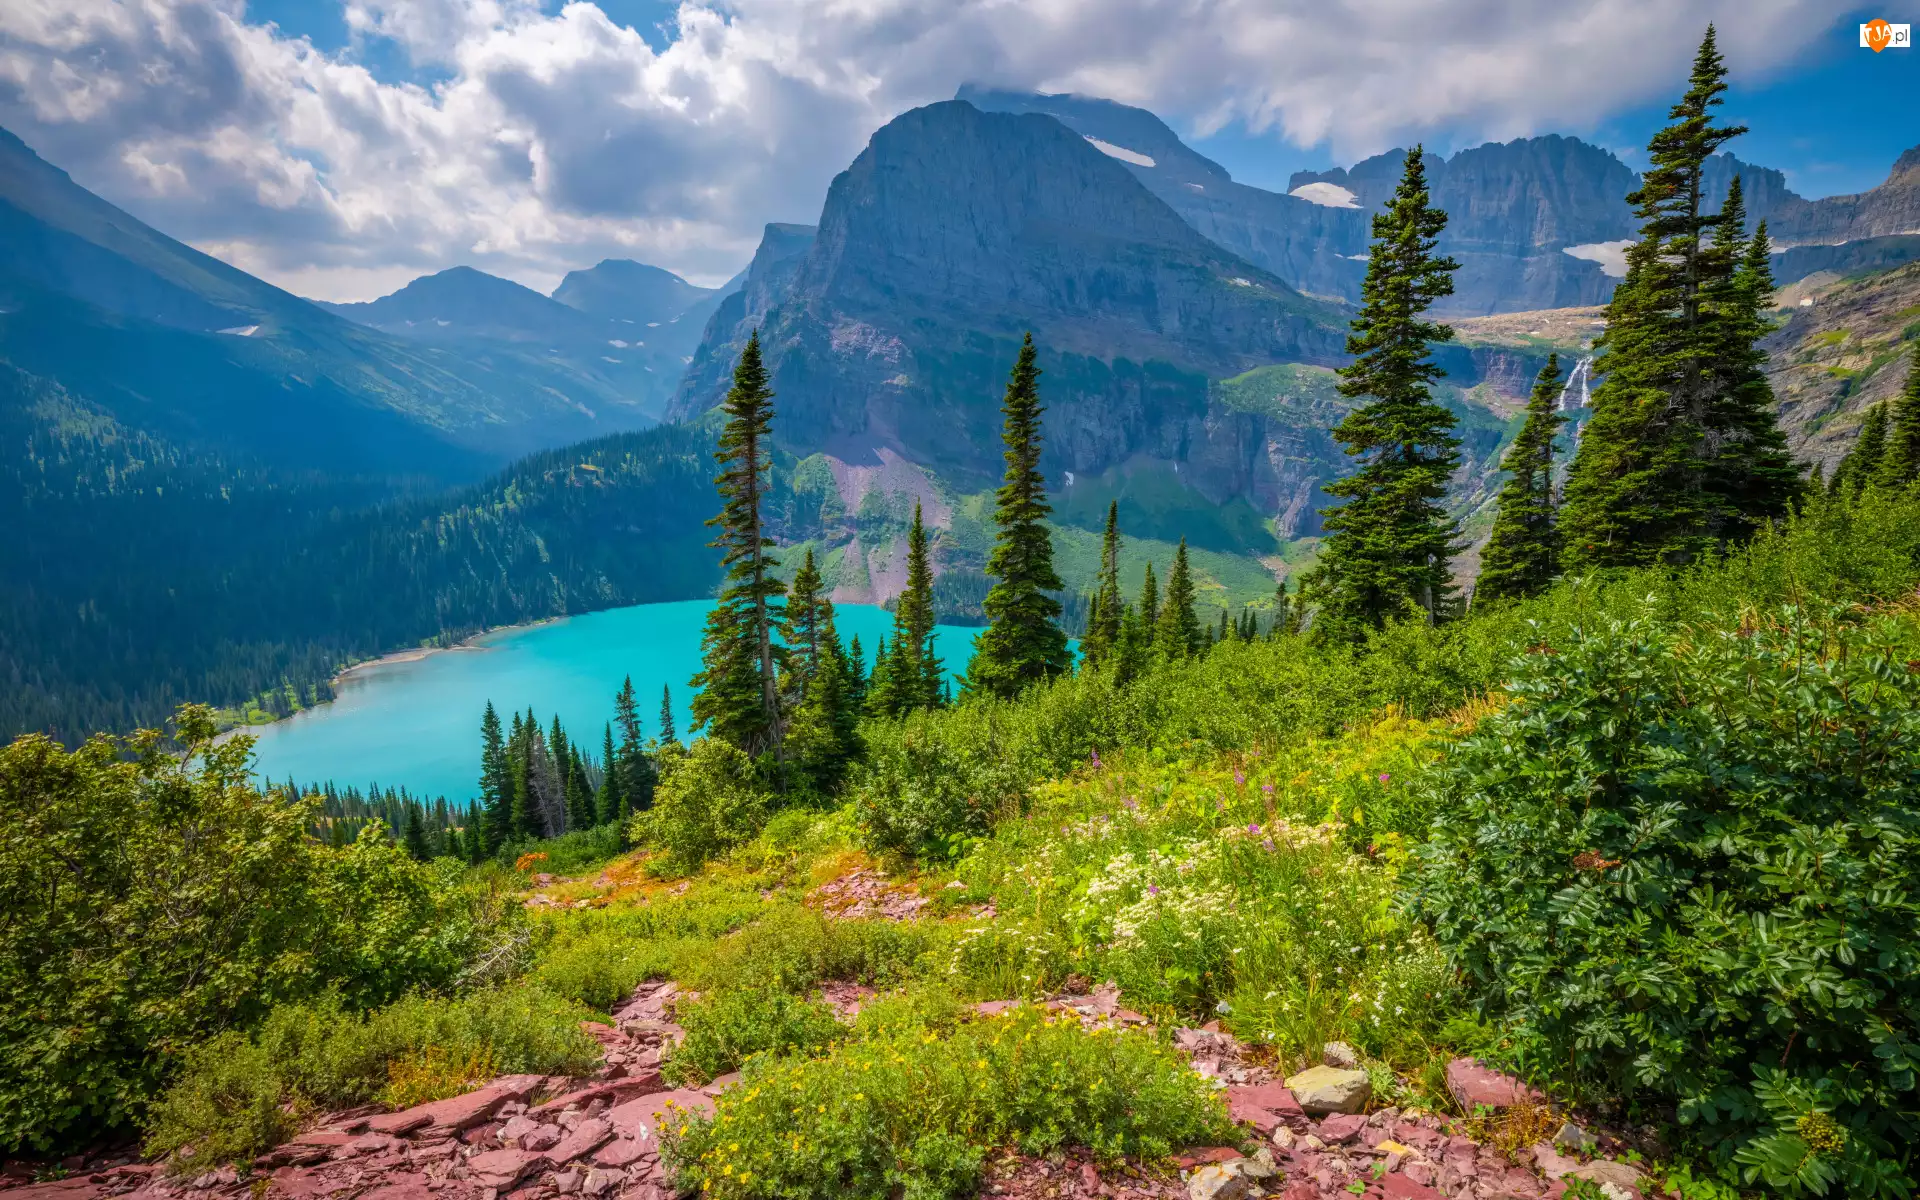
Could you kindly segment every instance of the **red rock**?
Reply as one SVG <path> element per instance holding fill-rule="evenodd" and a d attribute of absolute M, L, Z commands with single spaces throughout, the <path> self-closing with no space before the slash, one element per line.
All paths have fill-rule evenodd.
<path fill-rule="evenodd" d="M 1091 1164 L 1082 1163 L 1079 1167 L 1080 1184 L 1082 1191 L 1090 1195 L 1098 1191 L 1101 1182 L 1097 1171 Z"/>
<path fill-rule="evenodd" d="M 653 1152 L 644 1141 L 625 1138 L 618 1138 L 601 1147 L 593 1156 L 593 1163 L 604 1167 L 619 1168 L 629 1166 L 643 1157 Z"/>
<path fill-rule="evenodd" d="M 1383 1177 L 1376 1185 L 1378 1195 L 1388 1200 L 1443 1200 L 1442 1194 L 1434 1189 L 1415 1181 L 1402 1173 L 1392 1173 Z"/>
<path fill-rule="evenodd" d="M 717 1096 L 740 1081 L 741 1073 L 736 1071 L 721 1075 L 702 1087 L 701 1091 L 710 1096 Z"/>
<path fill-rule="evenodd" d="M 431 1194 L 426 1177 L 422 1175 L 410 1175 L 389 1182 L 361 1194 L 358 1200 L 426 1200 Z"/>
<path fill-rule="evenodd" d="M 1470 1114 L 1480 1108 L 1505 1109 L 1525 1099 L 1539 1104 L 1544 1098 L 1540 1093 L 1513 1077 L 1491 1069 L 1471 1058 L 1457 1058 L 1447 1063 L 1446 1081 L 1449 1092 L 1462 1109 Z"/>
<path fill-rule="evenodd" d="M 576 1105 L 583 1108 L 598 1099 L 614 1105 L 636 1097 L 661 1091 L 661 1077 L 658 1069 L 649 1069 L 617 1079 L 595 1084 L 580 1090 L 565 1093 L 529 1109 L 526 1115 L 535 1118 L 546 1118 Z"/>
<path fill-rule="evenodd" d="M 403 1144 L 399 1139 L 381 1132 L 370 1132 L 353 1139 L 346 1148 L 356 1155 L 377 1154 L 395 1149 Z"/>
<path fill-rule="evenodd" d="M 977 1003 L 974 1007 L 977 1014 L 983 1016 L 994 1016 L 1002 1014 L 1019 1005 L 1022 1001 L 1014 1000 L 998 1000 Z"/>
<path fill-rule="evenodd" d="M 1312 1182 L 1301 1180 L 1290 1184 L 1282 1195 L 1280 1200 L 1321 1200 L 1319 1191 Z"/>
<path fill-rule="evenodd" d="M 1281 1083 L 1271 1082 L 1255 1085 L 1231 1086 L 1225 1090 L 1229 1104 L 1237 1099 L 1287 1118 L 1306 1116 L 1292 1092 Z"/>
<path fill-rule="evenodd" d="M 556 1165 L 563 1165 L 597 1150 L 615 1135 L 610 1122 L 604 1118 L 591 1118 L 578 1123 L 570 1135 L 558 1145 L 545 1153 L 548 1160 Z"/>
<path fill-rule="evenodd" d="M 404 1135 L 433 1124 L 434 1118 L 431 1113 L 423 1111 L 424 1105 L 402 1111 L 379 1114 L 370 1118 L 365 1125 L 370 1134 L 394 1136 Z"/>
<path fill-rule="evenodd" d="M 1351 1141 L 1357 1137 L 1366 1124 L 1365 1117 L 1359 1114 L 1333 1114 L 1322 1119 L 1316 1129 L 1316 1134 L 1324 1142 L 1330 1145 L 1340 1144 Z"/>
<path fill-rule="evenodd" d="M 640 1139 L 654 1136 L 661 1118 L 670 1113 L 680 1114 L 697 1113 L 710 1116 L 714 1111 L 713 1099 L 700 1092 L 689 1090 L 671 1090 L 640 1097 L 612 1109 L 606 1116 L 614 1129 L 624 1136 Z"/>
<path fill-rule="evenodd" d="M 1182 1169 L 1189 1170 L 1202 1165 L 1229 1161 L 1245 1157 L 1240 1150 L 1230 1147 L 1201 1147 L 1184 1150 L 1173 1157 L 1174 1163 Z"/>
<path fill-rule="evenodd" d="M 471 1177 L 482 1186 L 508 1190 L 529 1171 L 546 1163 L 543 1155 L 514 1149 L 501 1149 L 482 1153 L 468 1160 L 467 1165 Z"/>

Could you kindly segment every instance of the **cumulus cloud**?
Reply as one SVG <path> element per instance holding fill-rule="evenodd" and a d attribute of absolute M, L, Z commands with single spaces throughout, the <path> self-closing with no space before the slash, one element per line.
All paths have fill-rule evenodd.
<path fill-rule="evenodd" d="M 766 220 L 812 221 L 827 184 L 880 124 L 907 107 L 950 96 L 961 82 L 1091 93 L 1146 106 L 1201 135 L 1235 120 L 1303 145 L 1329 142 L 1347 160 L 1422 136 L 1505 137 L 1593 123 L 1620 106 L 1672 92 L 1706 20 L 1719 19 L 1728 58 L 1740 72 L 1761 73 L 1795 54 L 1831 23 L 1831 6 L 1804 0 L 1569 0 L 1537 16 L 1506 0 L 945 0 L 685 0 L 659 49 L 588 2 L 545 12 L 535 0 L 345 0 L 356 47 L 384 38 L 432 73 L 430 85 L 379 79 L 351 48 L 335 55 L 248 19 L 241 0 L 11 0 L 0 8 L 0 120 L 77 179 L 163 228 L 272 280 L 322 298 L 361 298 L 461 261 L 548 287 L 566 270 L 608 255 L 641 258 L 713 283 L 744 264 Z"/>

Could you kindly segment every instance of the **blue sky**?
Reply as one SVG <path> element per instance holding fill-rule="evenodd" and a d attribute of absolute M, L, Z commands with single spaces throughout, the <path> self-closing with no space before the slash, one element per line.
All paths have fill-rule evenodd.
<path fill-rule="evenodd" d="M 1631 166 L 1681 88 L 1701 28 L 1716 21 L 1733 78 L 1726 114 L 1754 128 L 1729 148 L 1744 160 L 1779 169 L 1807 197 L 1862 191 L 1881 182 L 1897 154 L 1920 141 L 1920 52 L 1859 49 L 1857 23 L 1874 15 L 1920 24 L 1920 11 L 1835 10 L 1828 0 L 859 0 L 604 0 L 562 8 L 557 0 L 65 0 L 0 8 L 0 122 L 88 187 L 169 233 L 295 291 L 326 300 L 371 299 L 425 272 L 468 264 L 547 290 L 568 270 L 608 257 L 638 258 L 714 284 L 740 269 L 768 221 L 814 221 L 827 185 L 887 119 L 973 82 L 999 88 L 1097 95 L 1149 108 L 1247 184 L 1283 190 L 1293 171 L 1341 165 L 1418 139 L 1440 153 L 1541 132 L 1578 135 L 1620 153 Z"/>

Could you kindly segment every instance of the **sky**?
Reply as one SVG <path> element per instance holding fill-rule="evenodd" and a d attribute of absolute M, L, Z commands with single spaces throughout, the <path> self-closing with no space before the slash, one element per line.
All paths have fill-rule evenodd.
<path fill-rule="evenodd" d="M 1856 192 L 1880 183 L 1897 154 L 1920 141 L 1920 51 L 1860 49 L 1857 24 L 1874 16 L 1920 24 L 1920 10 L 1838 10 L 1832 0 L 956 0 L 79 0 L 5 0 L 0 5 L 0 122 L 81 183 L 164 231 L 297 293 L 325 300 L 370 300 L 424 273 L 467 264 L 549 291 L 566 272 L 608 257 L 637 258 L 715 285 L 747 262 L 766 221 L 815 221 L 827 184 L 889 118 L 953 94 L 962 83 L 1094 95 L 1150 108 L 1242 182 L 1283 190 L 1293 170 L 1328 168 L 1418 140 L 1439 153 L 1551 131 L 1586 137 L 1641 166 L 1645 141 L 1680 90 L 1701 30 L 1714 21 L 1732 74 L 1725 115 L 1753 129 L 1728 147 L 1743 160 L 1777 168 L 1806 197 Z"/>

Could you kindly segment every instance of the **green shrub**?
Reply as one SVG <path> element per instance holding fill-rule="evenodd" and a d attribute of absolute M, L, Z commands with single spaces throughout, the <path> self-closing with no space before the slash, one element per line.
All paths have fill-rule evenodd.
<path fill-rule="evenodd" d="M 724 1200 L 911 1197 L 922 1200 L 970 1195 L 978 1185 L 984 1147 L 1013 1145 L 1033 1155 L 1079 1145 L 1110 1161 L 1122 1155 L 1157 1157 L 1183 1145 L 1228 1140 L 1234 1133 L 1211 1086 L 1170 1049 L 1143 1033 L 1085 1033 L 1075 1020 L 1054 1020 L 1035 1008 L 954 1027 L 945 1037 L 914 1022 L 874 1028 L 867 1037 L 814 1059 L 753 1059 L 742 1082 L 720 1096 L 713 1119 L 689 1118 L 670 1128 L 664 1146 L 683 1186 Z"/>
<path fill-rule="evenodd" d="M 189 1054 L 183 1074 L 157 1104 L 147 1140 L 150 1153 L 167 1153 L 191 1145 L 193 1166 L 249 1157 L 272 1146 L 292 1129 L 266 1113 L 266 1107 L 286 1105 L 291 1112 L 352 1106 L 382 1098 L 395 1085 L 418 1088 L 423 1068 L 436 1063 L 450 1072 L 479 1062 L 501 1073 L 586 1074 L 599 1062 L 599 1046 L 578 1027 L 590 1013 L 537 987 L 519 986 L 446 999 L 412 996 L 360 1016 L 332 997 L 274 1008 L 252 1038 L 230 1031 Z"/>
<path fill-rule="evenodd" d="M 856 982 L 882 987 L 898 985 L 912 975 L 915 963 L 931 944 L 932 934 L 920 925 L 879 920 L 829 920 L 798 904 L 772 906 L 758 921 L 718 941 L 684 963 L 677 977 L 697 989 L 758 988 L 802 993 L 829 979 Z"/>
<path fill-rule="evenodd" d="M 206 710 L 185 708 L 177 724 L 185 755 L 166 754 L 160 735 L 149 731 L 123 743 L 101 737 L 70 753 L 45 737 L 27 736 L 0 750 L 0 1035 L 0 1150 L 52 1152 L 133 1124 L 180 1063 L 180 1051 L 221 1031 L 253 1023 L 274 1004 L 334 989 L 351 1005 L 379 1004 L 413 987 L 441 987 L 454 981 L 510 914 L 475 897 L 435 866 L 414 863 L 375 826 L 344 851 L 321 847 L 306 836 L 312 803 L 253 789 L 247 779 L 252 740 L 239 737 L 216 747 Z"/>
<path fill-rule="evenodd" d="M 639 939 L 614 926 L 596 925 L 558 938 L 539 959 L 529 978 L 551 992 L 604 1013 L 628 998 L 640 983 L 673 975 L 676 963 L 701 953 L 709 943 L 698 939 Z"/>
<path fill-rule="evenodd" d="M 609 823 L 590 828 L 573 830 L 553 838 L 519 840 L 509 843 L 500 850 L 497 859 L 509 866 L 524 854 L 539 853 L 546 855 L 538 870 L 559 875 L 573 875 L 602 865 L 619 856 L 625 850 L 623 829 L 619 823 Z"/>
<path fill-rule="evenodd" d="M 1778 619 L 1688 628 L 1645 619 L 1555 637 L 1513 664 L 1512 703 L 1461 741 L 1432 781 L 1446 809 L 1421 857 L 1411 899 L 1461 969 L 1542 1066 L 1598 1081 L 1648 1111 L 1670 1104 L 1705 1155 L 1749 1182 L 1789 1192 L 1906 1195 L 1920 1126 L 1914 1095 L 1920 1026 L 1920 638 L 1912 619 L 1785 611 Z"/>
<path fill-rule="evenodd" d="M 666 759 L 652 807 L 633 816 L 630 831 L 634 841 L 664 849 L 669 868 L 688 873 L 752 839 L 765 823 L 771 807 L 770 798 L 751 759 L 734 746 L 718 738 L 709 737 L 696 741 L 687 756 Z"/>
<path fill-rule="evenodd" d="M 676 1022 L 686 1030 L 686 1036 L 667 1059 L 664 1074 L 676 1083 L 702 1083 L 740 1067 L 752 1056 L 763 1053 L 808 1054 L 846 1033 L 829 1007 L 778 991 L 751 989 L 722 992 L 676 1007 Z"/>

